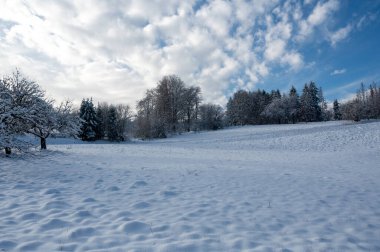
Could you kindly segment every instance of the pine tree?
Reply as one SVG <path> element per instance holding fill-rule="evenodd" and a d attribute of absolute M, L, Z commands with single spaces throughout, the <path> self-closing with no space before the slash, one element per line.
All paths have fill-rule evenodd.
<path fill-rule="evenodd" d="M 97 121 L 96 114 L 92 100 L 87 98 L 88 99 L 83 99 L 81 104 L 80 111 L 80 118 L 82 119 L 82 123 L 81 130 L 79 136 L 83 141 L 91 141 L 95 140 L 96 133 L 95 132 L 97 124 Z"/>
<path fill-rule="evenodd" d="M 342 119 L 342 115 L 340 111 L 340 107 L 339 103 L 337 99 L 335 99 L 333 103 L 334 119 L 335 120 L 340 120 Z"/>
<path fill-rule="evenodd" d="M 316 121 L 320 121 L 321 119 L 321 108 L 319 104 L 318 89 L 313 81 L 308 84 L 305 84 L 300 100 L 301 104 L 301 116 L 303 120 L 309 122 Z"/>
<path fill-rule="evenodd" d="M 300 107 L 300 105 L 299 96 L 295 87 L 293 86 L 292 86 L 289 92 L 289 112 L 290 118 L 293 124 L 299 121 Z"/>
<path fill-rule="evenodd" d="M 108 131 L 107 129 L 108 135 L 108 140 L 113 141 L 117 141 L 119 140 L 119 136 L 117 128 L 118 121 L 116 107 L 112 105 L 109 107 L 108 120 Z"/>
<path fill-rule="evenodd" d="M 320 118 L 318 120 L 326 121 L 329 120 L 329 116 L 327 108 L 327 104 L 324 97 L 322 87 L 320 87 L 318 91 L 318 98 L 320 110 Z"/>

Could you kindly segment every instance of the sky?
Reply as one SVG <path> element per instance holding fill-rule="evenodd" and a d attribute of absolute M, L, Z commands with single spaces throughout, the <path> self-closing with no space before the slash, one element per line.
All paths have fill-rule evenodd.
<path fill-rule="evenodd" d="M 201 86 L 203 101 L 225 105 L 229 97 L 237 90 L 276 89 L 286 93 L 293 84 L 300 94 L 304 84 L 313 81 L 322 88 L 326 99 L 348 99 L 358 89 L 361 82 L 368 85 L 374 82 L 380 83 L 380 0 L 253 0 L 210 1 L 190 0 L 77 0 L 73 1 L 65 0 L 0 0 L 0 75 L 5 76 L 18 68 L 24 74 L 41 85 L 49 97 L 59 102 L 68 98 L 78 104 L 83 98 L 92 97 L 95 102 L 123 103 L 133 106 L 143 97 L 147 89 L 154 88 L 164 75 L 176 74 L 189 86 Z"/>

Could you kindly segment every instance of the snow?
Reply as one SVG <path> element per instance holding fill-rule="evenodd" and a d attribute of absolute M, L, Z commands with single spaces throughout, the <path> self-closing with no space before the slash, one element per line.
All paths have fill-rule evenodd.
<path fill-rule="evenodd" d="M 0 251 L 349 251 L 380 251 L 380 121 L 371 121 L 366 123 L 332 122 L 303 124 L 238 127 L 214 132 L 190 133 L 168 139 L 149 141 L 139 141 L 123 144 L 79 144 L 75 140 L 48 139 L 49 151 L 6 158 L 0 155 Z"/>

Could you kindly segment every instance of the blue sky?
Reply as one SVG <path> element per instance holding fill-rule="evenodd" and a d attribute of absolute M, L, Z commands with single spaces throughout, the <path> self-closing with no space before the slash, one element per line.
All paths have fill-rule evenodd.
<path fill-rule="evenodd" d="M 143 97 L 146 89 L 153 88 L 161 77 L 168 74 L 176 74 L 188 84 L 201 86 L 205 102 L 213 102 L 224 105 L 231 94 L 238 89 L 254 90 L 259 88 L 267 90 L 276 89 L 286 93 L 292 84 L 301 92 L 303 85 L 312 80 L 322 87 L 326 98 L 331 101 L 336 98 L 342 100 L 352 97 L 362 81 L 366 84 L 380 81 L 380 0 L 355 1 L 341 0 L 261 0 L 249 1 L 243 0 L 219 1 L 139 0 L 121 1 L 117 0 L 103 1 L 99 0 L 57 1 L 29 0 L 2 0 L 0 4 L 0 75 L 8 74 L 17 67 L 31 78 L 35 80 L 46 90 L 47 94 L 58 101 L 69 98 L 78 103 L 85 97 L 93 97 L 94 101 L 130 104 L 134 106 L 137 100 Z"/>

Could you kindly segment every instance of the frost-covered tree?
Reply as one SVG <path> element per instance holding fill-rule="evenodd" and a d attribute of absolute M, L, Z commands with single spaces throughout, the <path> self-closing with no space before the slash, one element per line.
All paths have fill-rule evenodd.
<path fill-rule="evenodd" d="M 118 133 L 119 139 L 119 140 L 123 141 L 129 138 L 130 133 L 131 134 L 133 126 L 132 125 L 132 112 L 130 106 L 121 104 L 116 105 L 117 122 L 116 127 Z"/>
<path fill-rule="evenodd" d="M 95 129 L 96 131 L 97 121 L 96 114 L 92 99 L 83 99 L 81 105 L 79 114 L 82 121 L 81 130 L 79 134 L 79 137 L 84 141 L 91 141 L 95 140 L 96 134 Z"/>
<path fill-rule="evenodd" d="M 34 120 L 30 128 L 27 132 L 39 138 L 40 138 L 40 143 L 41 149 L 47 149 L 46 140 L 52 133 L 59 133 L 67 136 L 71 136 L 75 137 L 80 132 L 80 128 L 81 122 L 79 117 L 74 113 L 73 108 L 72 102 L 67 100 L 61 103 L 58 107 L 54 107 L 53 102 L 46 100 L 37 100 L 35 104 L 39 104 L 35 112 L 39 119 Z"/>
<path fill-rule="evenodd" d="M 1 130 L 0 141 L 0 148 L 4 148 L 7 154 L 10 154 L 12 148 L 21 149 L 26 149 L 30 144 L 20 140 L 17 136 L 24 134 L 30 130 L 33 126 L 42 116 L 37 113 L 40 109 L 40 104 L 38 101 L 44 101 L 44 93 L 36 82 L 30 80 L 23 76 L 19 70 L 18 70 L 0 80 L 0 91 L 1 95 L 0 104 L 0 126 Z"/>
<path fill-rule="evenodd" d="M 12 148 L 21 149 L 25 149 L 31 145 L 27 142 L 20 140 L 19 136 L 27 133 L 32 134 L 40 138 L 41 149 L 46 149 L 46 139 L 53 131 L 64 133 L 76 132 L 78 128 L 78 119 L 72 114 L 68 113 L 68 111 L 72 112 L 70 102 L 63 103 L 60 107 L 54 109 L 53 102 L 46 98 L 44 92 L 37 83 L 28 79 L 21 74 L 17 69 L 12 75 L 4 77 L 0 82 L 0 129 L 1 133 L 0 138 L 0 148 L 4 148 L 9 155 Z"/>
<path fill-rule="evenodd" d="M 262 113 L 263 116 L 267 117 L 271 121 L 279 124 L 284 123 L 288 121 L 290 116 L 289 111 L 289 105 L 290 101 L 289 97 L 285 96 L 274 98 L 270 104 L 266 106 L 266 107 Z"/>

